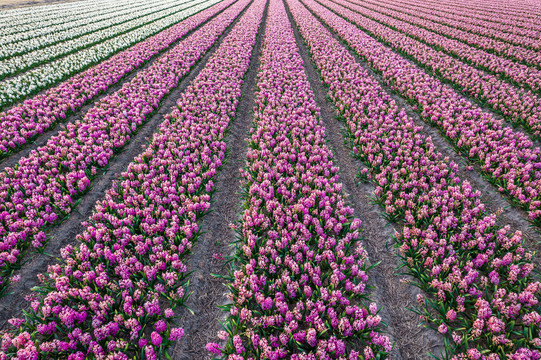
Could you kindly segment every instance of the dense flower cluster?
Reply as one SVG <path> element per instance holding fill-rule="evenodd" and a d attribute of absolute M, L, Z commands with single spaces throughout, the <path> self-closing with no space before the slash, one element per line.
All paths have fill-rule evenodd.
<path fill-rule="evenodd" d="M 217 40 L 224 31 L 248 4 L 250 0 L 241 0 L 225 10 L 142 71 L 115 93 L 106 97 L 87 113 L 83 119 L 68 125 L 66 130 L 61 131 L 43 146 L 31 152 L 29 156 L 21 159 L 16 167 L 6 169 L 0 176 L 0 276 L 0 286 L 5 283 L 5 270 L 13 266 L 20 259 L 22 252 L 29 246 L 40 248 L 46 240 L 45 228 L 63 219 L 77 204 L 77 198 L 87 190 L 98 169 L 106 167 L 113 156 L 130 141 L 132 135 L 159 106 L 160 100 L 170 92 Z"/>
<path fill-rule="evenodd" d="M 484 48 L 492 44 L 483 37 L 496 40 L 501 40 L 505 42 L 515 43 L 520 46 L 523 46 L 535 39 L 541 38 L 541 28 L 534 29 L 521 27 L 522 23 L 522 19 L 518 20 L 512 20 L 512 25 L 504 23 L 488 21 L 481 19 L 477 19 L 471 16 L 470 11 L 464 10 L 458 14 L 453 14 L 452 12 L 439 10 L 422 8 L 425 3 L 416 2 L 408 3 L 393 2 L 392 4 L 386 1 L 384 1 L 378 4 L 387 9 L 397 10 L 400 9 L 402 13 L 415 16 L 418 22 L 421 19 L 426 27 L 432 29 L 439 29 L 451 38 L 455 38 L 477 47 Z M 506 49 L 504 45 L 496 41 L 497 48 Z M 452 34 L 447 30 L 454 29 L 456 32 Z M 528 42 L 525 44 L 521 43 L 523 39 Z M 513 46 L 508 46 L 507 49 L 516 48 Z M 374 4 L 374 2 L 362 2 L 365 4 L 369 3 Z M 538 43 L 533 48 L 539 48 Z"/>
<path fill-rule="evenodd" d="M 67 12 L 64 16 L 59 18 L 52 16 L 47 12 L 36 16 L 31 20 L 28 15 L 23 15 L 18 18 L 18 25 L 10 24 L 10 21 L 0 20 L 0 30 L 3 36 L 0 39 L 0 47 L 14 42 L 18 42 L 47 35 L 53 33 L 60 32 L 92 23 L 108 19 L 114 16 L 118 13 L 124 13 L 118 8 L 129 9 L 136 9 L 145 3 L 143 0 L 132 1 L 126 0 L 117 1 L 105 0 L 106 1 L 95 3 L 90 3 L 88 6 L 86 1 L 82 8 L 78 8 L 73 12 Z M 26 28 L 26 31 L 21 31 L 21 28 Z M 33 26 L 29 27 L 29 21 Z"/>
<path fill-rule="evenodd" d="M 429 296 L 419 296 L 420 310 L 423 320 L 445 336 L 447 352 L 455 359 L 485 360 L 524 359 L 541 359 L 539 350 L 541 315 L 537 312 L 541 284 L 532 277 L 531 254 L 523 248 L 520 232 L 510 234 L 509 229 L 496 227 L 496 214 L 486 215 L 478 191 L 474 191 L 468 182 L 462 182 L 456 175 L 456 164 L 448 164 L 432 143 L 382 88 L 355 60 L 348 52 L 314 17 L 298 0 L 287 0 L 290 8 L 325 84 L 329 87 L 328 94 L 345 122 L 353 153 L 368 166 L 368 172 L 376 185 L 375 199 L 382 207 L 388 219 L 401 223 L 401 231 L 396 234 L 397 245 L 405 265 L 418 284 Z M 306 0 L 310 8 L 315 8 L 315 2 Z"/>
<path fill-rule="evenodd" d="M 466 157 L 479 164 L 481 172 L 494 184 L 517 204 L 528 211 L 530 220 L 541 226 L 541 168 L 540 149 L 534 146 L 533 142 L 525 135 L 505 126 L 501 122 L 457 94 L 453 89 L 430 76 L 359 29 L 354 25 L 317 3 L 311 1 L 309 7 L 330 26 L 374 69 L 381 74 L 384 81 L 414 105 L 423 120 L 439 128 L 443 135 Z M 332 6 L 330 2 L 322 0 L 322 3 Z"/>
<path fill-rule="evenodd" d="M 454 39 L 455 36 L 461 40 L 470 39 L 475 36 L 466 32 L 460 37 L 460 31 L 455 28 L 442 25 L 423 20 L 415 16 L 404 14 L 402 10 L 398 11 L 388 9 L 384 6 L 372 5 L 364 3 L 360 7 L 348 1 L 336 1 L 337 3 L 347 7 L 363 15 L 393 28 L 426 44 L 440 51 L 447 53 L 460 60 L 504 79 L 512 83 L 539 92 L 541 88 L 541 72 L 536 66 L 530 67 L 511 60 L 468 45 Z M 500 81 L 494 82 L 494 78 L 483 73 L 474 71 L 478 81 L 489 81 L 501 91 L 508 91 L 508 97 L 513 98 L 513 93 L 526 94 L 520 89 L 505 84 Z M 516 105 L 511 108 L 513 113 L 522 114 L 522 109 L 518 109 Z M 454 71 L 473 71 L 461 65 Z M 505 109 L 509 105 L 499 105 Z M 463 91 L 468 92 L 468 86 Z"/>
<path fill-rule="evenodd" d="M 158 54 L 164 51 L 173 43 L 232 3 L 232 0 L 223 1 L 209 9 L 204 10 L 148 39 L 73 77 L 54 88 L 49 89 L 43 94 L 38 95 L 0 114 L 0 158 L 3 158 L 41 134 L 57 122 L 61 121 L 123 78 L 132 71 L 142 66 Z M 188 16 L 217 2 L 218 1 L 203 2 L 187 10 L 183 16 Z"/>
<path fill-rule="evenodd" d="M 59 31 L 41 36 L 34 36 L 24 40 L 19 40 L 0 45 L 0 79 L 23 71 L 37 63 L 43 63 L 65 55 L 99 42 L 141 25 L 140 18 L 146 23 L 148 19 L 153 19 L 149 15 L 175 7 L 171 0 L 161 0 L 154 6 L 150 5 L 134 4 L 139 6 L 127 6 L 121 3 L 108 18 L 100 21 L 92 22 L 64 31 Z M 9 64 L 16 64 L 11 71 L 3 72 L 9 69 Z M 40 52 L 35 51 L 48 47 Z M 11 60 L 5 61 L 8 57 Z M 88 35 L 92 34 L 93 38 Z M 3 41 L 11 41 L 7 39 Z M 42 59 L 36 62 L 37 59 Z"/>
<path fill-rule="evenodd" d="M 385 43 L 389 44 L 405 55 L 412 58 L 418 63 L 471 97 L 487 105 L 500 113 L 512 122 L 521 124 L 537 138 L 541 139 L 541 98 L 530 91 L 526 91 L 507 82 L 445 54 L 445 51 L 450 51 L 449 39 L 411 25 L 382 15 L 374 15 L 382 22 L 386 22 L 385 18 L 389 19 L 390 26 L 403 32 L 395 31 L 337 4 L 344 4 L 357 10 L 364 8 L 339 0 L 331 3 L 325 2 L 335 11 L 354 22 Z M 535 90 L 539 90 L 541 83 L 541 72 L 534 70 L 521 74 L 525 69 L 507 69 L 517 81 L 521 78 L 528 77 Z M 477 59 L 481 59 L 475 50 L 466 45 L 461 44 L 460 54 L 467 54 Z M 437 50 L 405 35 L 420 38 L 432 45 L 436 45 Z"/>
<path fill-rule="evenodd" d="M 227 342 L 223 349 L 216 343 L 207 344 L 208 350 L 230 360 L 247 359 L 362 359 L 385 358 L 391 347 L 389 339 L 380 333 L 380 320 L 376 304 L 364 305 L 367 276 L 367 254 L 359 242 L 360 220 L 352 218 L 353 209 L 345 204 L 338 178 L 338 168 L 333 165 L 331 152 L 325 143 L 325 134 L 319 118 L 319 111 L 307 79 L 283 2 L 279 0 L 270 0 L 260 60 L 254 112 L 254 125 L 249 140 L 250 148 L 247 155 L 247 166 L 242 173 L 245 198 L 240 231 L 241 241 L 236 254 L 237 263 L 229 284 L 230 298 Z"/>
<path fill-rule="evenodd" d="M 458 21 L 451 22 L 453 26 L 448 26 L 424 19 L 420 19 L 416 16 L 408 16 L 407 14 L 392 12 L 393 16 L 409 22 L 413 22 L 418 25 L 420 25 L 438 33 L 458 39 L 478 48 L 509 57 L 516 60 L 528 59 L 533 66 L 539 66 L 539 57 L 540 44 L 538 36 L 534 37 L 517 35 L 506 33 L 493 29 L 484 29 L 484 37 L 467 31 L 460 30 L 464 25 L 459 26 L 460 22 Z M 390 12 L 387 8 L 384 12 Z M 475 27 L 476 30 L 481 27 Z"/>
<path fill-rule="evenodd" d="M 143 25 L 99 43 L 53 61 L 29 70 L 12 78 L 4 79 L 0 85 L 0 108 L 10 105 L 51 86 L 110 57 L 115 54 L 131 46 L 176 24 L 191 15 L 201 10 L 201 6 L 197 11 L 192 8 L 193 4 L 186 4 L 171 11 L 168 16 L 163 16 L 159 19 L 157 18 Z M 215 3 L 215 0 L 208 0 L 207 4 Z"/>
<path fill-rule="evenodd" d="M 180 339 L 185 332 L 180 328 L 172 328 L 173 307 L 183 303 L 186 297 L 185 284 L 187 269 L 181 258 L 191 249 L 199 231 L 197 220 L 210 208 L 210 194 L 214 188 L 213 181 L 225 157 L 226 147 L 223 139 L 229 123 L 234 116 L 241 94 L 241 89 L 265 6 L 264 0 L 256 0 L 250 7 L 213 55 L 206 66 L 185 91 L 173 111 L 160 126 L 150 143 L 128 168 L 98 204 L 83 233 L 77 237 L 81 244 L 76 247 L 69 245 L 61 251 L 62 263 L 49 267 L 40 293 L 31 302 L 31 308 L 24 319 L 13 319 L 9 322 L 19 329 L 2 336 L 0 348 L 0 360 L 49 358 L 75 360 L 88 358 L 101 359 L 148 359 L 165 358 L 165 351 L 172 341 Z"/>
<path fill-rule="evenodd" d="M 541 27 L 534 14 L 531 13 L 531 8 L 525 8 L 522 3 L 522 8 L 513 7 L 505 8 L 499 7 L 506 4 L 493 1 L 489 2 L 484 2 L 482 6 L 489 4 L 489 8 L 485 9 L 470 7 L 463 3 L 446 4 L 443 2 L 424 2 L 403 0 L 398 0 L 394 3 L 403 6 L 405 11 L 415 9 L 417 14 L 425 18 L 461 29 L 474 34 L 487 35 L 491 35 L 488 29 L 496 30 L 496 34 L 500 32 L 508 33 L 539 38 L 541 35 Z"/>
<path fill-rule="evenodd" d="M 91 0 L 76 4 L 72 3 L 57 4 L 35 7 L 23 7 L 3 10 L 0 14 L 0 31 L 6 35 L 14 34 L 20 32 L 24 32 L 49 26 L 53 26 L 77 17 L 82 13 L 87 12 L 91 15 L 94 10 L 98 9 L 102 6 L 105 10 L 117 1 L 112 0 Z"/>
<path fill-rule="evenodd" d="M 180 4 L 168 1 L 158 7 L 159 11 L 156 11 L 152 6 L 146 11 L 136 12 L 131 14 L 132 19 L 128 21 L 122 21 L 118 23 L 114 20 L 109 21 L 111 24 L 103 29 L 49 46 L 34 50 L 30 49 L 23 49 L 22 55 L 10 56 L 9 50 L 5 53 L 0 52 L 0 57 L 4 57 L 0 62 L 0 79 L 11 77 L 35 67 L 87 48 L 136 29 L 145 25 L 153 23 L 158 20 L 172 16 L 176 13 L 184 10 L 190 6 L 190 2 L 185 1 Z"/>

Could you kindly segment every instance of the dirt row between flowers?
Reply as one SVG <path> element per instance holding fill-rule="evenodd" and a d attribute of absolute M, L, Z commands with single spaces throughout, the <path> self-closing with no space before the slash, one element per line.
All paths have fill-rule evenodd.
<path fill-rule="evenodd" d="M 508 197 L 500 193 L 495 186 L 485 179 L 480 173 L 478 165 L 471 163 L 464 157 L 441 135 L 440 131 L 423 121 L 407 101 L 388 86 L 383 80 L 381 75 L 375 72 L 343 41 L 326 24 L 322 23 L 333 35 L 336 39 L 346 47 L 359 64 L 373 76 L 392 98 L 403 108 L 416 125 L 423 128 L 423 132 L 431 137 L 436 149 L 458 165 L 457 175 L 462 179 L 470 182 L 473 189 L 481 191 L 481 198 L 486 207 L 487 213 L 494 213 L 499 210 L 503 210 L 499 220 L 499 225 L 510 225 L 512 230 L 520 230 L 523 234 L 526 248 L 538 252 L 533 260 L 534 264 L 541 265 L 541 239 L 539 229 L 529 223 L 527 213 L 513 204 Z M 495 118 L 502 121 L 504 126 L 512 128 L 516 131 L 528 135 L 520 126 L 514 128 L 499 115 L 486 107 L 482 107 L 483 111 L 488 113 Z M 458 95 L 473 104 L 473 100 L 457 91 Z M 535 145 L 541 147 L 541 143 L 531 140 Z M 415 65 L 409 58 L 402 57 L 407 61 Z M 387 48 L 396 53 L 391 47 L 382 44 Z M 469 166 L 473 166 L 473 170 L 468 170 Z M 430 75 L 425 69 L 418 67 Z"/>
<path fill-rule="evenodd" d="M 20 275 L 20 281 L 9 286 L 6 290 L 5 294 L 0 300 L 0 330 L 9 328 L 8 320 L 15 316 L 19 316 L 24 310 L 29 308 L 29 302 L 24 300 L 25 296 L 31 293 L 30 289 L 38 284 L 37 275 L 47 270 L 48 266 L 57 263 L 57 259 L 60 255 L 60 250 L 65 246 L 74 242 L 75 236 L 84 229 L 80 222 L 88 220 L 94 208 L 96 202 L 104 199 L 105 193 L 126 167 L 142 150 L 142 146 L 147 143 L 160 124 L 175 105 L 181 94 L 205 66 L 209 59 L 244 13 L 248 7 L 246 7 L 224 32 L 211 48 L 199 61 L 174 90 L 162 100 L 160 106 L 152 117 L 141 126 L 136 135 L 127 146 L 123 148 L 122 152 L 112 159 L 107 168 L 93 183 L 90 191 L 81 197 L 81 201 L 64 222 L 49 231 L 50 240 L 42 253 L 33 252 L 26 255 L 22 262 L 21 269 L 15 271 L 14 276 Z"/>
<path fill-rule="evenodd" d="M 145 65 L 133 70 L 122 80 L 115 84 L 109 86 L 108 90 L 104 92 L 77 111 L 70 115 L 63 121 L 52 126 L 39 136 L 33 141 L 29 142 L 20 149 L 11 155 L 0 161 L 0 172 L 6 168 L 15 166 L 19 162 L 21 158 L 28 156 L 34 150 L 46 144 L 49 139 L 55 136 L 61 131 L 65 129 L 68 124 L 73 123 L 78 120 L 82 120 L 90 109 L 96 106 L 103 98 L 114 93 L 123 87 L 127 83 L 128 83 L 140 72 L 144 71 L 149 67 L 163 55 L 169 52 L 181 42 L 221 13 L 229 8 L 231 5 L 223 9 L 175 41 L 165 50 L 157 54 L 149 61 Z M 2 110 L 2 112 L 5 112 L 21 103 L 17 103 Z M 45 89 L 32 96 L 33 97 L 44 94 L 49 89 Z"/>
<path fill-rule="evenodd" d="M 225 319 L 225 314 L 218 306 L 226 303 L 228 290 L 224 285 L 224 280 L 214 277 L 213 274 L 228 275 L 228 268 L 225 258 L 233 251 L 232 242 L 236 239 L 235 232 L 230 226 L 238 220 L 241 209 L 242 199 L 240 193 L 241 168 L 245 165 L 246 155 L 248 148 L 245 140 L 252 125 L 255 89 L 261 51 L 262 39 L 265 31 L 269 1 L 266 6 L 242 89 L 242 95 L 234 118 L 228 128 L 226 135 L 227 153 L 224 164 L 215 182 L 216 190 L 212 197 L 211 213 L 207 214 L 202 221 L 201 229 L 202 233 L 193 248 L 186 267 L 195 271 L 191 276 L 188 290 L 191 294 L 184 307 L 177 309 L 176 314 L 179 318 L 175 324 L 185 329 L 185 335 L 169 353 L 174 360 L 210 359 L 214 356 L 204 348 L 208 342 L 216 341 L 216 334 L 221 328 L 219 321 Z"/>

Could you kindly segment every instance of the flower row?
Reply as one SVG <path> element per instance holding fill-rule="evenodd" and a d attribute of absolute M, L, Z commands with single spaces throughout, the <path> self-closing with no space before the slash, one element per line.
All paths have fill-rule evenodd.
<path fill-rule="evenodd" d="M 207 349 L 230 360 L 247 359 L 330 359 L 385 358 L 391 346 L 388 338 L 379 333 L 381 320 L 375 303 L 365 307 L 360 300 L 366 300 L 367 255 L 359 241 L 360 220 L 352 218 L 353 209 L 346 205 L 338 178 L 338 168 L 333 165 L 331 152 L 325 142 L 325 130 L 320 121 L 318 108 L 308 82 L 283 2 L 279 0 L 270 0 L 260 60 L 254 110 L 254 126 L 251 130 L 246 168 L 242 171 L 244 202 L 235 270 L 228 284 L 230 295 L 227 342 L 223 349 L 218 344 L 208 343 Z"/>
<path fill-rule="evenodd" d="M 383 81 L 412 104 L 424 121 L 438 128 L 443 135 L 469 160 L 478 164 L 482 173 L 513 201 L 528 212 L 530 220 L 541 226 L 541 168 L 540 149 L 534 146 L 533 142 L 525 135 L 503 125 L 501 121 L 496 119 L 456 93 L 452 88 L 443 84 L 368 35 L 354 25 L 319 4 L 313 4 L 312 8 L 339 34 L 360 57 L 367 61 L 374 70 L 381 74 Z M 347 9 L 338 7 L 333 3 L 323 0 L 320 1 L 342 14 L 346 14 Z M 356 20 L 356 14 L 350 11 L 346 15 Z"/>
<path fill-rule="evenodd" d="M 139 14 L 139 12 L 126 16 L 132 20 L 116 23 L 115 19 L 108 21 L 112 24 L 103 29 L 69 40 L 54 44 L 54 45 L 27 52 L 23 50 L 23 54 L 16 56 L 10 56 L 9 52 L 2 52 L 2 47 L 0 47 L 0 79 L 13 76 L 38 66 L 66 56 L 72 54 L 79 57 L 81 56 L 77 51 L 85 49 L 92 46 L 114 38 L 120 35 L 131 32 L 161 19 L 171 19 L 176 14 L 193 5 L 202 0 L 187 0 L 179 4 L 172 0 L 165 0 L 166 2 L 160 6 L 160 10 L 156 11 L 151 7 Z M 6 46 L 9 48 L 18 46 L 16 44 Z"/>
<path fill-rule="evenodd" d="M 0 176 L 0 277 L 0 287 L 5 281 L 5 274 L 18 261 L 29 246 L 40 249 L 46 240 L 45 229 L 60 221 L 76 207 L 78 198 L 90 189 L 90 185 L 100 169 L 104 169 L 115 155 L 129 142 L 140 126 L 158 109 L 161 100 L 175 88 L 179 82 L 218 39 L 225 30 L 248 4 L 250 0 L 241 0 L 230 7 L 185 39 L 167 53 L 159 57 L 152 65 L 140 72 L 129 82 L 116 92 L 107 96 L 85 114 L 83 119 L 67 125 L 66 130 L 61 131 L 43 146 L 31 152 L 29 156 L 21 159 L 14 168 L 7 168 Z"/>
<path fill-rule="evenodd" d="M 182 95 L 172 113 L 168 115 L 142 153 L 129 164 L 128 168 L 97 205 L 82 234 L 78 235 L 79 247 L 70 245 L 61 250 L 62 262 L 54 265 L 41 278 L 44 284 L 30 300 L 30 309 L 24 318 L 9 320 L 17 329 L 4 335 L 0 347 L 0 359 L 66 358 L 71 360 L 88 358 L 103 359 L 146 359 L 167 358 L 166 351 L 172 343 L 182 337 L 184 329 L 172 327 L 175 306 L 181 305 L 187 297 L 186 289 L 187 267 L 183 259 L 190 251 L 199 234 L 198 220 L 209 210 L 213 181 L 225 157 L 226 147 L 223 138 L 229 122 L 234 117 L 241 93 L 241 88 L 264 9 L 264 0 L 256 0 L 209 60 L 206 66 Z"/>
<path fill-rule="evenodd" d="M 146 3 L 135 3 L 132 5 L 120 4 L 109 14 L 100 16 L 102 19 L 85 18 L 80 20 L 80 24 L 64 30 L 60 29 L 51 29 L 50 33 L 42 35 L 33 35 L 28 32 L 9 37 L 4 35 L 0 40 L 0 61 L 8 58 L 12 58 L 66 41 L 73 40 L 63 46 L 64 50 L 73 47 L 73 52 L 79 47 L 84 46 L 86 42 L 83 37 L 80 42 L 74 40 L 90 33 L 94 33 L 95 41 L 99 41 L 104 32 L 96 32 L 99 30 L 111 28 L 116 25 L 124 23 L 171 7 L 172 5 L 170 0 L 162 0 L 153 6 Z M 51 50 L 47 53 L 52 53 L 56 50 Z"/>
<path fill-rule="evenodd" d="M 144 3 L 140 0 L 128 3 L 127 0 L 123 0 L 115 3 L 103 3 L 87 9 L 83 14 L 82 11 L 73 12 L 73 15 L 67 15 L 58 19 L 55 19 L 41 23 L 46 19 L 36 19 L 35 25 L 25 31 L 16 30 L 12 27 L 5 28 L 1 28 L 8 25 L 0 20 L 0 29 L 5 33 L 0 39 L 0 45 L 3 45 L 32 38 L 38 37 L 65 30 L 82 26 L 99 21 L 107 19 L 113 16 L 122 9 L 127 8 L 139 7 Z"/>
<path fill-rule="evenodd" d="M 408 22 L 412 22 L 419 23 L 433 31 L 453 37 L 455 37 L 472 45 L 485 49 L 489 49 L 498 53 L 508 52 L 512 49 L 517 52 L 519 57 L 524 49 L 529 49 L 532 51 L 524 53 L 534 53 L 540 49 L 539 38 L 528 35 L 523 36 L 506 33 L 493 29 L 488 29 L 484 28 L 484 33 L 480 35 L 475 33 L 476 28 L 464 22 L 446 20 L 451 24 L 447 25 L 437 23 L 424 19 L 420 19 L 416 16 L 409 16 L 402 13 L 402 9 L 397 13 L 390 16 L 404 16 Z M 379 9 L 375 11 L 380 11 L 383 9 Z M 389 11 L 387 8 L 385 11 Z"/>
<path fill-rule="evenodd" d="M 29 7 L 7 10 L 3 10 L 0 14 L 0 29 L 3 35 L 9 35 L 21 32 L 30 31 L 38 28 L 50 26 L 75 19 L 80 18 L 81 13 L 88 12 L 91 14 L 97 11 L 101 8 L 107 9 L 115 6 L 117 2 L 110 0 L 90 0 L 78 4 L 70 3 L 58 4 L 55 6 L 41 6 Z"/>
<path fill-rule="evenodd" d="M 128 32 L 61 58 L 28 71 L 12 78 L 3 80 L 0 87 L 0 109 L 5 107 L 52 86 L 65 79 L 92 66 L 133 45 L 174 25 L 195 12 L 193 5 L 184 5 L 184 10 L 177 9 L 174 13 Z M 214 4 L 214 0 L 202 0 L 201 4 L 210 2 Z"/>
<path fill-rule="evenodd" d="M 426 31 L 422 35 L 422 30 L 412 25 L 391 21 L 391 28 L 369 19 L 356 12 L 350 10 L 348 6 L 342 7 L 345 2 L 340 0 L 335 0 L 331 5 L 332 9 L 358 25 L 383 42 L 388 44 L 404 55 L 412 59 L 459 90 L 485 105 L 500 113 L 508 120 L 515 124 L 523 125 L 538 140 L 541 136 L 541 99 L 530 91 L 526 91 L 494 76 L 467 64 L 438 50 L 450 51 L 451 46 L 448 39 Z M 524 76 L 533 76 L 530 83 L 539 91 L 541 83 L 540 71 L 534 70 Z M 459 55 L 472 56 L 479 61 L 475 51 L 464 44 L 465 49 Z M 521 70 L 514 71 L 508 68 L 515 79 L 522 78 Z M 428 43 L 437 49 L 432 48 L 422 42 Z M 422 38 L 423 42 L 415 40 L 415 38 Z M 396 27 L 398 31 L 391 29 Z"/>
<path fill-rule="evenodd" d="M 419 3 L 397 2 L 392 4 L 384 0 L 381 5 L 390 9 L 399 10 L 412 15 L 455 28 L 464 30 L 470 33 L 490 37 L 496 36 L 504 41 L 509 34 L 506 33 L 538 39 L 541 37 L 541 28 L 537 27 L 536 29 L 524 28 L 520 20 L 514 20 L 510 19 L 511 24 L 497 22 L 487 21 L 470 16 L 469 11 L 461 11 L 454 13 L 447 10 L 432 10 L 432 8 L 421 8 Z"/>
<path fill-rule="evenodd" d="M 75 76 L 54 88 L 49 89 L 44 93 L 27 100 L 0 114 L 0 158 L 6 157 L 38 136 L 55 124 L 61 121 L 116 83 L 121 80 L 132 71 L 142 66 L 157 55 L 167 49 L 175 42 L 230 4 L 232 0 L 225 1 L 195 15 L 191 15 L 212 5 L 219 0 L 204 2 L 191 8 L 184 13 L 185 17 L 192 16 L 146 40 Z"/>
<path fill-rule="evenodd" d="M 541 90 L 541 72 L 536 66 L 541 65 L 541 55 L 535 51 L 535 59 L 540 60 L 531 67 L 512 60 L 494 54 L 476 47 L 476 35 L 461 31 L 453 27 L 439 24 L 410 15 L 405 14 L 403 10 L 398 11 L 390 10 L 379 5 L 371 6 L 363 3 L 362 7 L 356 6 L 347 1 L 339 3 L 385 25 L 389 26 L 403 33 L 444 52 L 448 53 L 461 60 L 508 79 L 513 82 L 537 91 Z M 523 49 L 512 49 L 513 56 L 520 53 Z M 479 37 L 484 42 L 486 38 Z"/>
<path fill-rule="evenodd" d="M 375 201 L 379 203 L 388 219 L 400 223 L 400 230 L 396 235 L 396 242 L 405 266 L 416 280 L 417 284 L 428 296 L 418 296 L 423 321 L 439 331 L 445 338 L 447 355 L 453 359 L 490 360 L 519 359 L 540 359 L 540 330 L 541 316 L 537 313 L 541 284 L 533 279 L 531 258 L 532 254 L 523 249 L 520 232 L 510 234 L 509 229 L 496 227 L 496 214 L 486 215 L 479 191 L 474 191 L 467 181 L 462 182 L 456 175 L 457 164 L 448 164 L 435 149 L 430 137 L 424 136 L 421 131 L 379 84 L 315 18 L 298 0 L 288 0 L 292 13 L 309 48 L 312 58 L 320 72 L 324 84 L 328 86 L 328 94 L 346 124 L 347 138 L 355 155 L 369 167 L 359 172 L 366 178 L 372 179 L 375 184 Z M 306 0 L 310 7 L 316 8 L 316 2 Z M 324 12 L 315 10 L 326 18 Z"/>
<path fill-rule="evenodd" d="M 525 6 L 526 2 L 521 2 L 517 4 L 506 3 L 494 1 L 484 2 L 467 2 L 469 3 L 454 1 L 432 1 L 430 0 L 418 5 L 436 11 L 443 11 L 458 14 L 467 14 L 468 19 L 479 19 L 489 23 L 502 24 L 529 29 L 537 31 L 541 31 L 541 26 L 538 21 L 540 13 L 538 8 L 536 12 L 534 2 L 530 2 Z M 417 6 L 417 2 L 414 0 L 412 2 Z M 445 16 L 448 14 L 442 14 Z"/>

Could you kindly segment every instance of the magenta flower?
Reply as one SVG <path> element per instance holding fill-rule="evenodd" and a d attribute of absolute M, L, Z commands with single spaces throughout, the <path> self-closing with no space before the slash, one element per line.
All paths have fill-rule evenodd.
<path fill-rule="evenodd" d="M 219 344 L 215 343 L 208 343 L 206 346 L 207 351 L 211 352 L 212 353 L 217 355 L 221 354 L 221 347 Z"/>

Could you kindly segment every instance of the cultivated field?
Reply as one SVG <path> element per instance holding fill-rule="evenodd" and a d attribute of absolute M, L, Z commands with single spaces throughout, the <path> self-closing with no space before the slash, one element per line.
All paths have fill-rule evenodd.
<path fill-rule="evenodd" d="M 128 0 L 32 1 L 0 1 L 0 360 L 165 359 L 293 360 L 366 359 L 541 360 L 540 257 L 541 214 L 541 4 L 532 0 Z"/>

